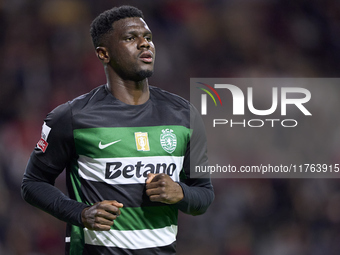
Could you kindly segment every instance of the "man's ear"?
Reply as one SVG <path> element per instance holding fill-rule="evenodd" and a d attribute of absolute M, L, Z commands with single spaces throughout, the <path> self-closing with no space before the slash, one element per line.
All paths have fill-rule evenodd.
<path fill-rule="evenodd" d="M 109 55 L 106 47 L 101 47 L 101 46 L 96 48 L 96 54 L 99 59 L 100 60 L 105 64 L 107 64 L 108 63 L 110 59 L 109 60 Z"/>

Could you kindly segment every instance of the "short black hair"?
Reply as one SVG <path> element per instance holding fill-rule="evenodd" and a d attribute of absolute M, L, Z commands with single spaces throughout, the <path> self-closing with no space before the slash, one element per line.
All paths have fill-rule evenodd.
<path fill-rule="evenodd" d="M 113 8 L 105 11 L 96 17 L 91 24 L 90 28 L 90 32 L 94 46 L 97 47 L 101 45 L 105 39 L 105 35 L 109 32 L 113 30 L 113 23 L 121 19 L 132 17 L 139 17 L 144 19 L 144 15 L 143 15 L 142 11 L 135 7 L 126 5 L 121 6 Z"/>

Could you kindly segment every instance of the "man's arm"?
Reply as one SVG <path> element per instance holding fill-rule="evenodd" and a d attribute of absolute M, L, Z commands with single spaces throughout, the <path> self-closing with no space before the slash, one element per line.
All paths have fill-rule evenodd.
<path fill-rule="evenodd" d="M 71 199 L 64 194 L 57 188 L 54 185 L 56 177 L 59 175 L 58 171 L 51 169 L 44 165 L 36 159 L 34 159 L 34 155 L 32 155 L 27 165 L 22 184 L 21 190 L 23 199 L 32 205 L 48 213 L 61 220 L 76 226 L 85 227 L 92 230 L 109 230 L 114 223 L 114 221 L 120 214 L 120 209 L 124 205 L 115 201 L 102 201 L 90 206 Z"/>
<path fill-rule="evenodd" d="M 55 180 L 67 165 L 71 158 L 75 156 L 72 126 L 72 117 L 69 104 L 63 104 L 47 115 L 42 130 L 42 136 L 31 156 L 28 162 L 22 182 L 21 193 L 25 201 L 63 221 L 82 227 L 86 227 L 93 230 L 108 230 L 120 213 L 120 209 L 123 205 L 115 201 L 103 201 L 90 206 L 72 199 L 67 196 L 54 186 Z"/>
<path fill-rule="evenodd" d="M 209 174 L 198 176 L 201 178 L 191 178 L 191 173 L 196 166 L 208 165 L 207 146 L 206 136 L 203 122 L 195 108 L 191 105 L 191 112 L 190 116 L 191 120 L 191 127 L 193 131 L 188 144 L 186 154 L 185 154 L 183 166 L 185 177 L 187 177 L 179 182 L 175 182 L 168 176 L 164 174 L 149 174 L 146 183 L 146 193 L 149 197 L 151 201 L 155 201 L 170 204 L 176 204 L 179 210 L 185 213 L 193 215 L 199 215 L 204 213 L 208 208 L 214 199 L 214 193 Z"/>
<path fill-rule="evenodd" d="M 210 179 L 189 179 L 187 183 L 179 182 L 182 188 L 184 194 L 184 198 L 177 204 L 179 209 L 183 212 L 193 215 L 200 215 L 206 212 L 206 211 L 214 199 L 214 194 L 213 187 L 211 184 Z"/>
<path fill-rule="evenodd" d="M 156 202 L 160 202 L 168 204 L 177 204 L 178 209 L 179 209 L 185 213 L 193 215 L 199 215 L 204 213 L 207 209 L 214 199 L 214 195 L 213 188 L 210 182 L 210 179 L 189 179 L 186 183 L 182 182 L 174 182 L 168 175 L 164 174 L 149 174 L 146 183 L 146 193 L 149 197 L 151 201 Z"/>
<path fill-rule="evenodd" d="M 55 180 L 67 165 L 74 152 L 74 147 L 72 125 L 72 115 L 70 105 L 67 103 L 57 107 L 47 115 L 42 126 L 41 137 L 30 157 L 23 177 L 21 190 L 24 200 L 40 209 L 45 211 L 59 219 L 78 226 L 82 226 L 81 216 L 81 212 L 87 205 L 78 202 L 69 198 L 54 186 Z"/>
<path fill-rule="evenodd" d="M 81 217 L 81 213 L 84 208 L 89 206 L 71 199 L 64 194 L 57 188 L 54 185 L 55 180 L 58 175 L 57 171 L 43 166 L 43 163 L 40 162 L 32 155 L 27 165 L 25 173 L 22 181 L 21 192 L 24 200 L 34 206 L 50 214 L 59 219 L 74 225 L 84 227 Z"/>

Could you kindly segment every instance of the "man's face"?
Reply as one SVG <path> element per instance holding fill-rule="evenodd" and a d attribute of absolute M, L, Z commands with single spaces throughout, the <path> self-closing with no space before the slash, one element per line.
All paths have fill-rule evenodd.
<path fill-rule="evenodd" d="M 118 75 L 124 79 L 139 81 L 151 76 L 153 72 L 155 55 L 155 48 L 152 39 L 152 34 L 145 21 L 141 18 L 134 17 L 132 18 L 127 18 L 119 20 L 113 23 L 113 31 L 110 35 L 108 40 L 109 44 L 107 47 L 110 58 L 109 64 Z"/>

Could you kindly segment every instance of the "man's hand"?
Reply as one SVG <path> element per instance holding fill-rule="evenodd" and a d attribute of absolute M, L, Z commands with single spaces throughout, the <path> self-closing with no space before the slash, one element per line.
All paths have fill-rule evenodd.
<path fill-rule="evenodd" d="M 106 201 L 99 202 L 89 207 L 85 208 L 82 212 L 82 221 L 85 227 L 91 230 L 108 231 L 114 223 L 114 221 L 121 213 L 119 209 L 124 205 L 114 200 L 112 201 L 108 201 L 104 200 Z"/>
<path fill-rule="evenodd" d="M 146 182 L 146 193 L 149 197 L 151 201 L 156 202 L 160 202 L 168 204 L 173 204 L 178 202 L 183 199 L 184 195 L 183 196 L 183 191 L 180 185 L 172 180 L 169 176 L 163 173 L 161 174 L 155 174 L 149 173 Z"/>

